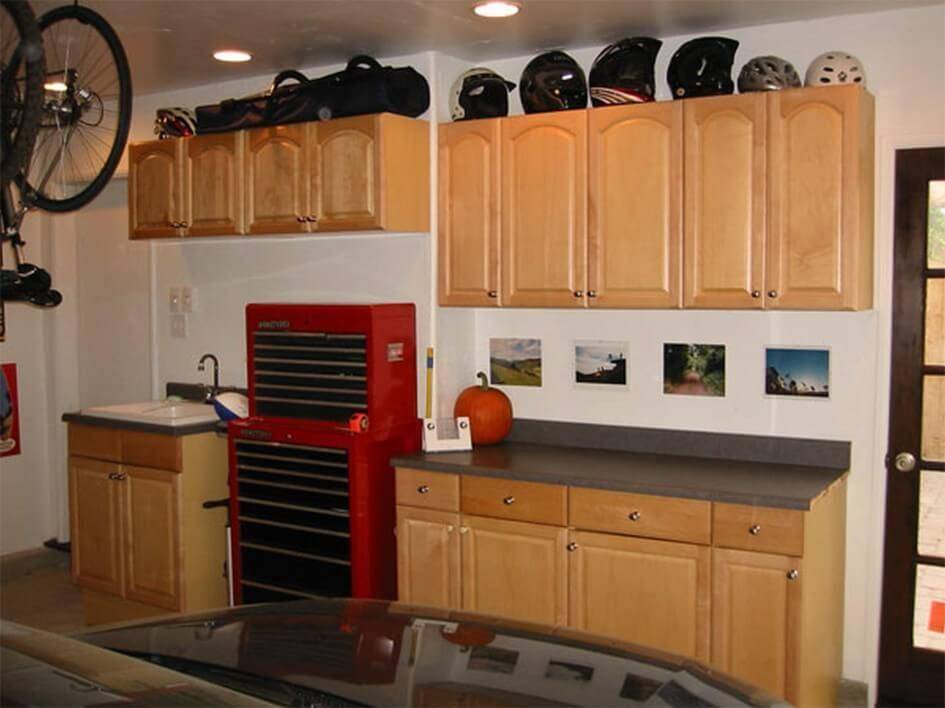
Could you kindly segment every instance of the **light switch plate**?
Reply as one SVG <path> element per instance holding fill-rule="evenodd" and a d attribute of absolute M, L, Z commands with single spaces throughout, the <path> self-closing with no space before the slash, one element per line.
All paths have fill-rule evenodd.
<path fill-rule="evenodd" d="M 170 318 L 171 332 L 171 338 L 180 338 L 182 339 L 187 337 L 187 318 L 185 314 L 181 313 L 173 313 Z"/>
<path fill-rule="evenodd" d="M 169 288 L 169 311 L 172 313 L 180 312 L 180 290 L 177 288 Z"/>
<path fill-rule="evenodd" d="M 186 313 L 194 312 L 196 308 L 195 296 L 196 294 L 194 289 L 188 285 L 180 288 L 180 311 Z"/>

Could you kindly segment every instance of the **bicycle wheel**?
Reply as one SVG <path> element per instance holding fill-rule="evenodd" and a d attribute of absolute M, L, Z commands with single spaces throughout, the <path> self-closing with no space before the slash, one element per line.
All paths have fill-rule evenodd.
<path fill-rule="evenodd" d="M 5 185 L 27 164 L 36 139 L 39 127 L 43 96 L 43 83 L 45 74 L 41 35 L 32 10 L 28 3 L 20 0 L 1 0 L 0 5 L 0 144 L 3 153 L 0 162 L 0 186 Z"/>
<path fill-rule="evenodd" d="M 71 5 L 53 9 L 39 19 L 46 59 L 45 100 L 38 138 L 21 188 L 28 202 L 42 209 L 55 212 L 71 211 L 82 207 L 99 194 L 114 173 L 126 143 L 131 120 L 132 96 L 131 80 L 126 55 L 114 30 L 99 14 L 85 7 Z"/>

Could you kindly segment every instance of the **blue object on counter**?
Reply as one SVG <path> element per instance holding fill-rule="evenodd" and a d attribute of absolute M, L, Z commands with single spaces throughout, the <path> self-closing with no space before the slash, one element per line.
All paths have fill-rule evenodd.
<path fill-rule="evenodd" d="M 243 394 L 232 392 L 228 392 L 215 396 L 212 401 L 215 411 L 221 420 L 227 421 L 248 417 L 248 398 Z"/>

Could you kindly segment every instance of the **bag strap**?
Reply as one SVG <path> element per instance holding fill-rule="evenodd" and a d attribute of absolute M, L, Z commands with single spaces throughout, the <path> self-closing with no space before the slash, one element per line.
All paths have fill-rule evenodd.
<path fill-rule="evenodd" d="M 372 71 L 381 70 L 382 68 L 381 64 L 375 59 L 368 55 L 358 55 L 348 61 L 345 71 L 348 72 L 355 70 L 368 70 Z"/>
<path fill-rule="evenodd" d="M 294 80 L 301 84 L 305 84 L 309 82 L 309 79 L 303 74 L 296 70 L 285 70 L 278 73 L 274 78 L 266 95 L 271 97 L 275 92 L 285 81 Z"/>

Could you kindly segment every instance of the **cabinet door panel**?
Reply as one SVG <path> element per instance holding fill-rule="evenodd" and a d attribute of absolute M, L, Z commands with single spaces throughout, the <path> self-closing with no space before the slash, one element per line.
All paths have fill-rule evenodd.
<path fill-rule="evenodd" d="M 200 136 L 187 139 L 187 162 L 184 185 L 186 196 L 185 222 L 188 236 L 216 235 L 234 235 L 243 232 L 243 202 L 242 155 L 241 151 L 242 131 Z"/>
<path fill-rule="evenodd" d="M 398 599 L 402 602 L 438 607 L 459 608 L 461 604 L 459 514 L 397 506 L 398 563 Z"/>
<path fill-rule="evenodd" d="M 803 575 L 800 558 L 732 550 L 713 549 L 712 640 L 712 663 L 721 670 L 794 703 L 798 694 L 798 652 L 801 586 Z M 798 570 L 796 579 L 789 579 L 791 570 Z"/>
<path fill-rule="evenodd" d="M 378 146 L 377 116 L 362 116 L 353 118 L 339 119 L 317 124 L 314 148 L 311 192 L 316 213 L 318 230 L 376 229 L 380 224 Z"/>
<path fill-rule="evenodd" d="M 308 190 L 306 124 L 292 124 L 254 129 L 246 133 L 245 166 L 246 223 L 250 234 L 308 232 L 309 225 L 306 219 L 312 214 Z"/>
<path fill-rule="evenodd" d="M 777 294 L 767 301 L 767 307 L 819 309 L 836 309 L 870 306 L 872 283 L 872 101 L 860 87 L 850 86 L 769 96 L 769 185 L 771 202 L 767 280 L 769 290 Z M 860 277 L 864 270 L 870 277 Z"/>
<path fill-rule="evenodd" d="M 563 528 L 522 522 L 515 522 L 471 516 L 462 516 L 462 608 L 467 610 L 552 625 L 565 623 L 567 618 L 567 553 L 565 549 L 567 531 Z"/>
<path fill-rule="evenodd" d="M 183 140 L 171 139 L 129 146 L 129 215 L 131 238 L 177 237 L 180 230 L 172 225 L 182 220 L 183 198 L 181 187 L 183 163 Z"/>
<path fill-rule="evenodd" d="M 124 502 L 125 554 L 127 561 L 126 598 L 175 610 L 180 609 L 181 587 L 180 507 L 179 474 L 171 471 L 125 466 L 127 476 L 122 482 Z"/>
<path fill-rule="evenodd" d="M 122 595 L 124 575 L 122 539 L 121 531 L 123 504 L 121 492 L 121 482 L 114 478 L 121 468 L 115 463 L 73 456 L 69 458 L 72 555 L 72 574 L 76 583 L 85 587 L 118 595 Z"/>
<path fill-rule="evenodd" d="M 583 532 L 571 532 L 571 540 L 578 545 L 570 555 L 569 624 L 575 628 L 618 638 L 705 661 L 709 661 L 710 549 L 704 546 Z"/>
<path fill-rule="evenodd" d="M 687 307 L 725 308 L 762 308 L 765 225 L 765 96 L 761 93 L 700 99 L 684 102 L 685 137 L 685 171 L 684 302 Z"/>
<path fill-rule="evenodd" d="M 501 179 L 502 185 L 502 304 L 513 306 L 584 307 L 586 285 L 587 111 L 564 111 L 511 118 L 502 121 Z"/>
<path fill-rule="evenodd" d="M 589 252 L 589 305 L 600 307 L 678 307 L 681 303 L 682 199 L 683 180 L 682 159 L 682 102 L 663 102 L 593 110 L 589 115 L 589 183 L 590 205 Z"/>
<path fill-rule="evenodd" d="M 439 136 L 439 263 L 440 305 L 498 306 L 499 234 L 499 119 L 455 123 L 441 126 Z"/>

